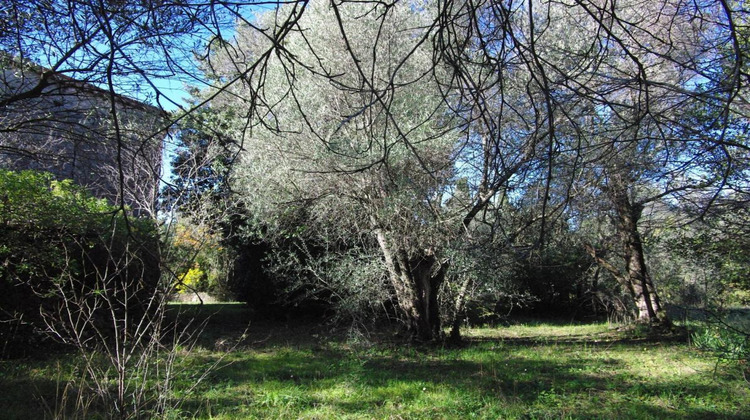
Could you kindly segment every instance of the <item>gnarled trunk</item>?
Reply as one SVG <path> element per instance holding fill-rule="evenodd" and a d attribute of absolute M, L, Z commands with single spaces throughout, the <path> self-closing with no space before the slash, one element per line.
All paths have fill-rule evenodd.
<path fill-rule="evenodd" d="M 415 339 L 423 341 L 433 341 L 442 338 L 442 326 L 438 302 L 438 296 L 439 290 L 445 278 L 445 272 L 448 266 L 447 261 L 441 262 L 432 250 L 424 250 L 417 252 L 410 252 L 390 242 L 386 234 L 382 229 L 377 229 L 376 234 L 388 271 L 390 281 L 394 288 L 397 300 L 408 329 Z"/>

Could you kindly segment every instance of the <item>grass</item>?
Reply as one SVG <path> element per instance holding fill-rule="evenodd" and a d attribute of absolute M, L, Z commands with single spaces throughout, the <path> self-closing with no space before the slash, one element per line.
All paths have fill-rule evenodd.
<path fill-rule="evenodd" d="M 306 324 L 251 324 L 247 339 L 232 351 L 224 343 L 233 342 L 245 328 L 249 315 L 241 305 L 180 308 L 188 315 L 197 317 L 213 312 L 198 349 L 181 360 L 177 389 L 186 389 L 206 365 L 224 355 L 225 365 L 211 373 L 190 395 L 174 394 L 186 401 L 172 416 L 178 418 L 235 419 L 336 419 L 597 418 L 631 419 L 654 418 L 750 418 L 750 390 L 737 365 L 717 364 L 715 359 L 682 342 L 657 342 L 634 338 L 606 324 L 558 325 L 551 323 L 529 323 L 504 327 L 466 330 L 467 344 L 460 348 L 415 347 L 382 340 L 376 345 L 345 334 L 332 334 L 326 326 Z M 41 418 L 45 413 L 38 408 L 39 397 L 52 405 L 60 378 L 72 373 L 75 363 L 72 356 L 60 355 L 46 360 L 0 361 L 0 409 L 4 418 Z"/>

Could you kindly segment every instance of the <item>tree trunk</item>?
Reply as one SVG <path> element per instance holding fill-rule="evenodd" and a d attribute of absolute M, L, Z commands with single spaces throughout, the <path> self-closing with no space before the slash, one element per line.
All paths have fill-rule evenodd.
<path fill-rule="evenodd" d="M 458 295 L 455 302 L 455 310 L 450 333 L 450 340 L 454 343 L 460 343 L 461 339 L 460 327 L 461 319 L 461 315 L 464 309 L 468 292 L 472 277 L 467 275 L 461 283 Z"/>
<path fill-rule="evenodd" d="M 406 326 L 413 338 L 422 341 L 433 341 L 442 338 L 442 327 L 438 302 L 438 294 L 440 287 L 444 280 L 448 263 L 439 261 L 436 255 L 430 250 L 410 253 L 406 250 L 390 243 L 385 232 L 381 229 L 376 229 L 377 239 L 385 260 L 391 283 L 394 288 L 398 305 L 404 318 Z"/>
<path fill-rule="evenodd" d="M 636 203 L 632 203 L 627 194 L 627 190 L 619 182 L 611 182 L 615 187 L 610 191 L 612 199 L 615 205 L 616 215 L 616 228 L 623 248 L 625 263 L 625 271 L 622 275 L 629 286 L 629 290 L 633 298 L 638 312 L 637 316 L 639 321 L 655 324 L 663 323 L 669 325 L 669 321 L 661 307 L 657 293 L 646 263 L 642 240 L 637 226 L 643 210 L 643 205 Z"/>

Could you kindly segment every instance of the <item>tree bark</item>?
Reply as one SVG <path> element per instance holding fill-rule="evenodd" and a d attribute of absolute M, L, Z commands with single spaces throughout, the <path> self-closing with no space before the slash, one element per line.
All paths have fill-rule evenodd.
<path fill-rule="evenodd" d="M 441 262 L 431 250 L 422 250 L 418 252 L 409 252 L 402 247 L 395 246 L 389 241 L 386 233 L 381 229 L 376 229 L 375 233 L 385 261 L 390 280 L 395 292 L 397 301 L 408 330 L 414 339 L 421 341 L 434 341 L 442 338 L 442 329 L 438 301 L 439 290 L 445 278 L 445 272 L 448 265 L 447 261 Z"/>
<path fill-rule="evenodd" d="M 626 188 L 618 177 L 613 177 L 615 182 L 610 182 L 610 192 L 616 214 L 616 229 L 622 245 L 625 262 L 625 272 L 621 275 L 627 283 L 637 309 L 637 316 L 639 321 L 655 324 L 669 324 L 669 320 L 661 307 L 657 292 L 646 263 L 641 235 L 638 230 L 638 223 L 642 214 L 643 204 L 633 203 L 628 196 Z"/>
<path fill-rule="evenodd" d="M 471 276 L 465 276 L 461 284 L 455 303 L 455 311 L 451 326 L 450 339 L 453 343 L 460 343 L 461 339 L 462 339 L 460 329 L 461 319 L 461 315 L 464 309 L 469 288 L 472 278 Z"/>

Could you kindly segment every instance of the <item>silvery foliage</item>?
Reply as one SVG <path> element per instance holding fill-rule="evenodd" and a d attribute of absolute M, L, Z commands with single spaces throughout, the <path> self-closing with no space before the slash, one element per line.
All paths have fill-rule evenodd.
<path fill-rule="evenodd" d="M 345 3 L 335 8 L 325 1 L 311 1 L 274 56 L 258 57 L 274 40 L 274 32 L 298 10 L 291 6 L 259 14 L 253 26 L 238 25 L 230 47 L 210 59 L 211 71 L 228 80 L 248 71 L 260 59 L 267 60 L 262 72 L 248 74 L 243 83 L 229 86 L 210 104 L 214 110 L 230 117 L 230 133 L 242 146 L 232 185 L 251 215 L 263 226 L 266 239 L 297 241 L 298 254 L 281 256 L 287 261 L 276 261 L 276 268 L 285 267 L 318 285 L 309 290 L 321 288 L 347 296 L 336 300 L 357 307 L 368 301 L 376 305 L 388 298 L 385 275 L 371 231 L 376 226 L 389 231 L 406 250 L 432 247 L 441 234 L 443 194 L 453 174 L 453 160 L 458 134 L 454 128 L 438 84 L 443 72 L 434 66 L 428 31 L 436 10 L 418 2 L 400 2 L 392 5 Z M 307 245 L 325 250 L 309 253 Z M 255 102 L 250 113 L 251 97 Z"/>

